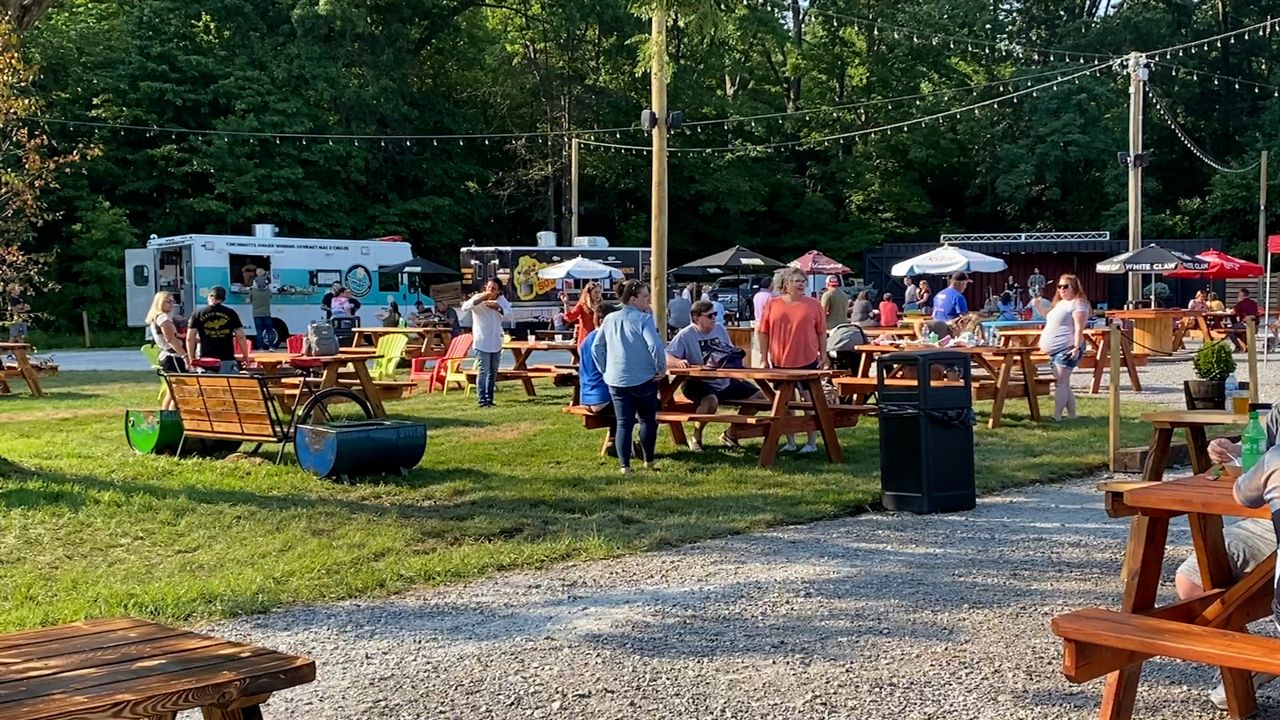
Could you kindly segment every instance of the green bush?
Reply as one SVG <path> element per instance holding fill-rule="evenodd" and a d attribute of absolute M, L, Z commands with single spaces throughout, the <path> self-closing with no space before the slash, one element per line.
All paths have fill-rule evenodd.
<path fill-rule="evenodd" d="M 1223 381 L 1236 370 L 1236 364 L 1229 346 L 1223 342 L 1215 342 L 1206 345 L 1196 352 L 1193 362 L 1193 366 L 1198 379 L 1210 381 Z"/>

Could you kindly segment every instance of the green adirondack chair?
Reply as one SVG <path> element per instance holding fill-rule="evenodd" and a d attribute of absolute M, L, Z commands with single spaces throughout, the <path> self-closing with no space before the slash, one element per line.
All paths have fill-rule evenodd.
<path fill-rule="evenodd" d="M 383 335 L 379 340 L 376 347 L 376 354 L 381 357 L 375 361 L 370 373 L 374 380 L 388 381 L 394 380 L 408 343 L 408 335 L 401 333 Z"/>
<path fill-rule="evenodd" d="M 149 344 L 141 346 L 141 351 L 154 369 L 159 369 L 161 365 L 160 358 L 160 350 L 157 345 Z M 165 382 L 162 377 L 160 381 L 160 389 L 157 401 L 161 403 L 165 400 L 167 389 Z"/>

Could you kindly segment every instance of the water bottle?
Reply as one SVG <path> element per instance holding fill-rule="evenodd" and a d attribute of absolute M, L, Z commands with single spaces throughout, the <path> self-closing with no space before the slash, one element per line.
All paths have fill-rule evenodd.
<path fill-rule="evenodd" d="M 1251 409 L 1249 413 L 1249 420 L 1242 435 L 1241 444 L 1242 448 L 1241 465 L 1242 471 L 1249 471 L 1265 453 L 1266 445 L 1266 433 L 1259 419 L 1258 411 Z"/>
<path fill-rule="evenodd" d="M 1237 378 L 1233 372 L 1224 380 L 1224 386 L 1227 399 L 1234 397 L 1239 387 L 1239 383 Z"/>
<path fill-rule="evenodd" d="M 928 342 L 931 344 L 936 344 L 939 339 L 938 335 L 934 332 L 930 331 L 928 335 Z"/>

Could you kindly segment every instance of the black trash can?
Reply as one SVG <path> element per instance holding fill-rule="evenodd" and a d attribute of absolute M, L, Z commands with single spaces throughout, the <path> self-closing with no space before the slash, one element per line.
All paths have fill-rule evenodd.
<path fill-rule="evenodd" d="M 970 361 L 966 354 L 944 350 L 884 354 L 877 360 L 877 387 L 879 410 L 882 501 L 887 510 L 932 513 L 972 510 L 976 505 L 973 427 L 975 422 L 972 404 Z"/>
<path fill-rule="evenodd" d="M 331 318 L 331 324 L 333 328 L 335 336 L 342 348 L 353 347 L 355 330 L 360 326 L 360 319 L 354 315 L 349 317 L 337 317 Z"/>

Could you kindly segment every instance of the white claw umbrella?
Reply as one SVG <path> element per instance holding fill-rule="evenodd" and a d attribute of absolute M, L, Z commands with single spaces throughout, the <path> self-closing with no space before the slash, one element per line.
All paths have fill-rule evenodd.
<path fill-rule="evenodd" d="M 591 280 L 609 278 L 616 280 L 622 280 L 625 276 L 621 270 L 599 262 L 579 256 L 578 257 L 542 268 L 537 272 L 538 278 L 550 280 L 559 280 L 569 278 L 585 280 Z"/>
<path fill-rule="evenodd" d="M 956 272 L 971 272 L 988 273 L 1001 272 L 1007 268 L 1007 263 L 1002 259 L 944 244 L 940 247 L 921 255 L 895 264 L 891 269 L 891 274 L 896 277 L 923 275 L 944 275 Z"/>

